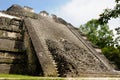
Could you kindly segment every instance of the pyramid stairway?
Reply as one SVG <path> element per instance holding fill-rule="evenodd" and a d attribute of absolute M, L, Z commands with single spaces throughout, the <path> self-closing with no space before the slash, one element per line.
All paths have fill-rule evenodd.
<path fill-rule="evenodd" d="M 0 18 L 0 48 L 0 73 L 10 73 L 34 75 L 49 76 L 73 77 L 86 76 L 84 77 L 91 76 L 119 76 L 119 71 L 115 71 L 114 69 L 109 62 L 101 52 L 98 48 L 92 46 L 87 39 L 86 36 L 83 35 L 74 27 L 61 18 L 58 17 L 54 15 L 49 16 L 44 10 L 43 13 L 37 14 L 28 9 L 29 10 L 27 10 L 22 7 L 17 5 L 13 5 L 5 11 L 1 12 L 2 16 Z"/>

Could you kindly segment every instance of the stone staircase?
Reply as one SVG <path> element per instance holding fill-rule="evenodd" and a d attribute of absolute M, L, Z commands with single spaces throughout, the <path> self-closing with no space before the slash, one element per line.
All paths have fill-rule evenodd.
<path fill-rule="evenodd" d="M 57 74 L 56 76 L 59 76 L 57 65 L 52 55 L 48 49 L 48 45 L 47 47 L 46 42 L 42 42 L 42 43 L 44 46 L 45 51 L 48 55 L 52 63 Z"/>
<path fill-rule="evenodd" d="M 44 76 L 58 76 L 59 75 L 57 69 L 57 65 L 55 63 L 54 59 L 52 57 L 51 53 L 49 52 L 44 39 L 40 36 L 43 34 L 39 34 L 39 30 L 37 25 L 36 27 L 33 23 L 32 25 L 33 21 L 32 23 L 31 21 L 29 18 L 24 20 L 25 21 L 25 25 L 28 31 L 28 33 L 32 41 L 33 45 L 35 49 L 36 54 L 40 64 L 41 64 L 41 66 L 43 70 Z"/>

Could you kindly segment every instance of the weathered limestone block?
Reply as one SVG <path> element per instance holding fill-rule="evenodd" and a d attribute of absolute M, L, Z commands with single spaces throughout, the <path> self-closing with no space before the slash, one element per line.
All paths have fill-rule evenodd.
<path fill-rule="evenodd" d="M 24 10 L 28 11 L 29 12 L 34 12 L 33 8 L 26 6 L 24 6 Z"/>
<path fill-rule="evenodd" d="M 1 32 L 0 37 L 7 37 L 16 38 L 17 36 L 16 37 L 17 33 L 11 32 L 0 30 L 0 34 Z"/>
<path fill-rule="evenodd" d="M 23 48 L 22 44 L 24 44 L 20 41 L 11 40 L 5 39 L 0 39 L 0 43 L 1 41 L 0 46 L 0 50 L 7 51 L 14 51 L 12 52 L 16 51 L 14 52 L 18 51 L 22 52 Z"/>
<path fill-rule="evenodd" d="M 0 74 L 8 74 L 10 71 L 10 66 L 12 65 L 8 64 L 0 64 Z"/>
<path fill-rule="evenodd" d="M 0 18 L 0 25 L 9 25 L 10 23 L 10 19 L 9 18 L 1 17 Z"/>
<path fill-rule="evenodd" d="M 41 11 L 39 14 L 42 16 L 49 16 L 49 13 L 45 11 Z"/>
<path fill-rule="evenodd" d="M 18 37 L 16 35 L 16 33 L 12 32 L 7 32 L 8 36 L 9 37 L 14 38 Z"/>
<path fill-rule="evenodd" d="M 12 32 L 21 33 L 23 31 L 19 29 L 20 28 L 12 25 L 6 26 L 1 25 L 3 26 L 0 26 L 0 30 L 2 30 Z"/>
<path fill-rule="evenodd" d="M 20 30 L 19 30 L 21 27 L 22 21 L 15 19 L 11 19 L 3 17 L 0 17 L 1 22 L 0 23 L 0 30 L 3 30 L 13 32 L 20 32 Z"/>
<path fill-rule="evenodd" d="M 18 30 L 19 28 L 19 26 L 13 25 L 11 23 L 10 27 L 13 29 Z"/>
<path fill-rule="evenodd" d="M 21 21 L 16 19 L 12 19 L 10 22 L 10 25 L 14 25 L 19 26 L 21 25 Z"/>
<path fill-rule="evenodd" d="M 26 74 L 27 72 L 27 68 L 26 64 L 0 64 L 0 74 L 10 74 L 8 73 L 13 74 Z"/>
<path fill-rule="evenodd" d="M 17 19 L 13 19 L 15 18 L 11 19 L 6 17 L 0 17 L 0 25 L 4 25 L 8 26 L 9 25 L 13 25 L 20 26 L 21 25 L 21 21 Z"/>
<path fill-rule="evenodd" d="M 14 59 L 4 58 L 0 58 L 0 63 L 4 64 L 2 63 L 9 64 L 17 64 L 15 63 L 20 64 L 25 63 L 25 60 L 18 59 Z"/>
<path fill-rule="evenodd" d="M 4 52 L 0 52 L 0 58 L 13 59 L 25 59 L 26 58 L 26 54 L 22 53 L 14 53 Z"/>
<path fill-rule="evenodd" d="M 0 29 L 0 35 L 1 37 L 6 35 L 3 33 L 6 32 L 1 30 Z"/>
<path fill-rule="evenodd" d="M 0 30 L 0 38 L 3 39 L 1 38 L 10 39 L 21 40 L 22 38 L 22 34 L 14 32 L 10 32 L 2 30 Z"/>
<path fill-rule="evenodd" d="M 28 74 L 27 71 L 28 73 L 27 69 L 28 65 L 27 67 L 27 62 L 26 58 L 27 58 L 26 54 L 22 53 L 23 54 L 19 53 L 7 52 L 0 52 L 0 73 L 5 74 L 3 73 L 8 74 L 10 73 L 15 74 Z"/>

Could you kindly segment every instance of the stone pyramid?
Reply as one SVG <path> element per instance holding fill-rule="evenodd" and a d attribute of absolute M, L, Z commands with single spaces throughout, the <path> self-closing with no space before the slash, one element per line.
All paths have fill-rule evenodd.
<path fill-rule="evenodd" d="M 104 75 L 110 74 L 114 75 L 119 74 L 119 73 L 115 71 L 111 64 L 109 64 L 109 62 L 104 56 L 98 48 L 92 46 L 88 40 L 87 40 L 86 36 L 81 33 L 78 28 L 76 28 L 61 18 L 60 18 L 55 15 L 50 15 L 45 11 L 41 11 L 39 14 L 35 13 L 33 9 L 29 7 L 25 6 L 26 7 L 22 7 L 18 5 L 13 5 L 5 11 L 1 11 L 0 14 L 0 73 L 19 74 L 35 75 L 46 76 L 51 76 L 72 77 L 77 77 L 87 75 L 93 76 L 98 76 L 101 74 L 106 74 Z"/>

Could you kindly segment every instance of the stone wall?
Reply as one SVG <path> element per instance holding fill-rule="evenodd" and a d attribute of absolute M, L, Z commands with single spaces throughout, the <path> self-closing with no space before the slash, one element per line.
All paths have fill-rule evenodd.
<path fill-rule="evenodd" d="M 21 24 L 20 26 L 21 22 L 20 20 L 16 20 L 3 17 L 0 17 L 0 22 L 1 20 L 0 25 L 0 73 L 12 73 L 25 74 L 27 70 L 27 65 L 26 67 L 27 62 L 26 59 L 25 61 L 26 57 L 25 51 L 23 47 L 23 43 L 22 38 L 23 35 L 19 32 L 20 30 Z"/>
<path fill-rule="evenodd" d="M 0 17 L 0 73 L 4 73 L 17 74 L 22 74 L 37 75 L 39 75 L 37 74 L 42 75 L 42 71 L 40 67 L 39 68 L 38 70 L 38 66 L 41 66 L 38 63 L 38 61 L 35 54 L 34 55 L 34 50 L 32 46 L 32 44 L 30 38 L 25 31 L 25 29 L 23 25 L 23 21 L 22 20 L 6 18 L 7 17 Z"/>

